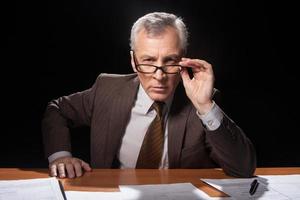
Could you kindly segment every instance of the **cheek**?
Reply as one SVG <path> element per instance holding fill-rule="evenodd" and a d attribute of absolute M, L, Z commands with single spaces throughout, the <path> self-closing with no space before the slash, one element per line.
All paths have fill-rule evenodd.
<path fill-rule="evenodd" d="M 146 74 L 142 74 L 138 73 L 138 76 L 140 81 L 143 86 L 148 86 L 151 79 L 151 76 Z"/>
<path fill-rule="evenodd" d="M 171 77 L 169 78 L 168 83 L 170 87 L 174 87 L 175 88 L 178 84 L 180 81 L 180 77 L 181 76 L 177 75 L 173 77 Z"/>

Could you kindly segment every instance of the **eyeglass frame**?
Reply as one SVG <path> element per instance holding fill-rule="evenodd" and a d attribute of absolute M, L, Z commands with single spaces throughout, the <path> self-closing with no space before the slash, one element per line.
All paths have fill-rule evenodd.
<path fill-rule="evenodd" d="M 136 58 L 135 53 L 136 52 L 132 51 L 133 53 L 133 57 L 134 65 L 136 66 L 134 66 L 137 71 L 141 73 L 148 74 L 152 74 L 156 73 L 156 72 L 159 68 L 163 73 L 168 74 L 177 74 L 181 72 L 184 67 L 184 66 L 177 64 L 166 65 L 158 66 L 150 64 L 138 64 L 138 62 Z M 137 67 L 142 65 L 147 65 L 145 66 L 155 67 L 156 69 L 152 72 L 148 72 L 140 71 Z M 180 68 L 180 70 L 178 72 L 172 73 L 167 72 L 163 69 L 166 67 L 168 67 L 169 66 L 179 66 Z"/>

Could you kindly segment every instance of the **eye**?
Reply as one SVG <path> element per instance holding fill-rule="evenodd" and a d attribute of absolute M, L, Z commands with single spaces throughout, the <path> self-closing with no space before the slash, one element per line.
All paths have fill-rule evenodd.
<path fill-rule="evenodd" d="M 141 61 L 144 63 L 151 63 L 155 61 L 151 58 L 146 58 Z"/>
<path fill-rule="evenodd" d="M 164 59 L 164 63 L 167 65 L 173 64 L 177 64 L 180 60 L 180 57 L 178 56 L 169 56 Z"/>
<path fill-rule="evenodd" d="M 167 60 L 166 63 L 167 65 L 172 64 L 176 64 L 178 61 L 175 59 L 169 59 L 171 60 Z"/>

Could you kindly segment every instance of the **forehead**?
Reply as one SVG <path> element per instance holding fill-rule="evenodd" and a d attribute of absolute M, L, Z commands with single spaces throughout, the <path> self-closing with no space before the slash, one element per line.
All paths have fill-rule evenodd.
<path fill-rule="evenodd" d="M 155 35 L 147 32 L 144 28 L 140 31 L 138 33 L 135 40 L 135 51 L 139 54 L 155 54 L 159 53 L 168 54 L 179 54 L 180 52 L 180 41 L 178 33 L 174 28 L 170 27 L 164 29 L 161 33 Z"/>

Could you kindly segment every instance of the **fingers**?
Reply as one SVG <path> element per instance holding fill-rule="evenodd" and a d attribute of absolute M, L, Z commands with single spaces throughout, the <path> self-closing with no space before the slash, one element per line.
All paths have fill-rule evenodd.
<path fill-rule="evenodd" d="M 74 162 L 74 167 L 76 175 L 76 177 L 78 177 L 82 176 L 82 167 L 80 163 L 76 162 L 75 164 Z"/>
<path fill-rule="evenodd" d="M 182 58 L 181 62 L 179 64 L 184 66 L 187 67 L 192 68 L 193 72 L 196 73 L 202 71 L 212 72 L 212 68 L 211 64 L 210 64 L 207 62 L 203 60 L 198 59 Z"/>
<path fill-rule="evenodd" d="M 51 163 L 50 163 L 49 167 L 50 171 L 50 176 L 63 178 L 66 177 L 65 166 L 65 164 L 61 161 L 58 159 L 58 160 Z"/>
<path fill-rule="evenodd" d="M 77 160 L 80 162 L 74 162 L 74 166 L 73 164 L 75 170 L 75 174 L 77 178 L 78 177 L 82 176 L 82 168 L 86 171 L 91 171 L 91 168 L 88 163 L 85 162 L 81 160 Z"/>
<path fill-rule="evenodd" d="M 51 165 L 50 168 L 50 176 L 56 177 L 57 175 L 57 167 L 54 163 L 54 165 Z"/>
<path fill-rule="evenodd" d="M 64 163 L 60 163 L 57 165 L 59 177 L 61 178 L 65 178 L 66 176 L 65 167 Z"/>
<path fill-rule="evenodd" d="M 91 171 L 92 170 L 89 164 L 81 160 L 81 167 L 84 168 L 85 171 Z"/>
<path fill-rule="evenodd" d="M 72 163 L 67 163 L 66 166 L 68 178 L 74 178 L 75 176 L 74 168 Z"/>
<path fill-rule="evenodd" d="M 71 178 L 78 177 L 82 176 L 82 168 L 86 171 L 91 171 L 91 168 L 88 163 L 85 162 L 80 159 L 76 158 L 68 157 L 63 157 L 65 158 L 61 158 L 57 159 L 50 164 L 49 166 L 50 172 L 50 176 L 56 176 L 60 178 L 64 178 L 66 177 Z"/>

